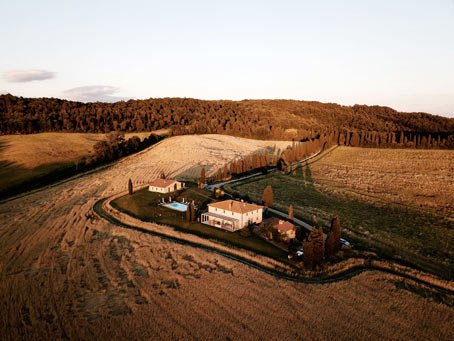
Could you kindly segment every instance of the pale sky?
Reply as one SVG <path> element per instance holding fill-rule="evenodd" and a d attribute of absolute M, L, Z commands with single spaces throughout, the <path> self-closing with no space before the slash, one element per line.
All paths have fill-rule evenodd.
<path fill-rule="evenodd" d="M 454 117 L 454 0 L 395 1 L 302 1 L 195 0 L 187 1 L 100 1 L 0 0 L 0 92 L 29 97 L 58 97 L 85 101 L 159 97 L 190 97 L 204 99 L 225 99 L 282 98 L 353 104 L 386 105 L 402 111 L 422 111 Z"/>

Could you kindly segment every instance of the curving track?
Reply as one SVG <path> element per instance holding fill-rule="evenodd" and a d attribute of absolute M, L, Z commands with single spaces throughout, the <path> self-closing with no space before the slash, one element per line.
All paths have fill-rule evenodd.
<path fill-rule="evenodd" d="M 103 209 L 103 203 L 110 198 L 104 198 L 97 201 L 93 207 L 94 211 L 101 217 L 109 222 L 118 226 L 124 228 L 151 235 L 180 244 L 198 248 L 231 259 L 278 278 L 295 282 L 310 284 L 325 284 L 343 280 L 347 280 L 366 271 L 376 271 L 397 276 L 403 279 L 407 279 L 419 284 L 423 285 L 448 295 L 454 295 L 454 290 L 440 286 L 421 279 L 415 276 L 395 270 L 373 265 L 366 265 L 356 266 L 340 272 L 320 278 L 311 278 L 298 275 L 291 275 L 273 268 L 267 267 L 243 257 L 222 250 L 218 248 L 189 240 L 172 236 L 166 234 L 148 230 L 142 227 L 131 225 L 121 221 L 111 215 Z"/>

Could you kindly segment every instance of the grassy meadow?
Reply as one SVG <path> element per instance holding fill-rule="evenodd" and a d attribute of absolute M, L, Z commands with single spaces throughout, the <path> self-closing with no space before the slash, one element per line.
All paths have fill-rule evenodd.
<path fill-rule="evenodd" d="M 424 156 L 427 151 L 409 150 L 379 150 L 369 157 L 374 160 L 368 165 L 368 158 L 357 159 L 357 163 L 361 165 L 361 170 L 355 172 L 353 183 L 377 182 L 380 186 L 365 185 L 363 191 L 347 182 L 336 183 L 341 177 L 334 172 L 327 176 L 326 169 L 330 169 L 330 162 L 341 172 L 353 174 L 356 165 L 344 154 L 370 153 L 362 148 L 338 148 L 325 158 L 299 169 L 288 175 L 276 173 L 262 177 L 255 181 L 247 181 L 235 186 L 226 187 L 227 190 L 248 194 L 252 199 L 259 201 L 266 186 L 271 185 L 274 192 L 274 207 L 285 211 L 291 203 L 294 207 L 295 215 L 317 225 L 328 228 L 331 217 L 340 216 L 344 236 L 355 242 L 359 246 L 374 250 L 381 254 L 402 260 L 411 264 L 444 276 L 452 277 L 454 253 L 452 247 L 454 239 L 454 221 L 447 215 L 439 214 L 440 209 L 427 208 L 411 203 L 410 195 L 419 197 L 418 184 L 419 172 L 425 174 L 425 170 L 417 167 L 411 158 L 405 159 L 404 154 L 410 153 Z M 401 152 L 403 157 L 400 161 L 400 168 L 390 175 L 390 168 L 380 167 L 380 158 L 386 163 L 387 153 L 395 154 Z M 397 199 L 391 200 L 387 195 L 401 186 L 402 177 L 406 183 L 412 177 L 415 183 L 411 186 L 412 194 L 409 189 L 399 203 Z M 450 188 L 449 177 L 434 177 L 431 186 Z M 445 158 L 436 165 L 441 173 L 452 165 Z M 413 177 L 408 175 L 409 169 L 413 169 Z M 402 168 L 406 170 L 403 176 L 399 176 Z M 443 153 L 452 153 L 449 151 L 435 151 Z M 374 188 L 380 188 L 382 195 Z M 446 205 L 442 204 L 443 208 L 446 213 Z M 414 167 L 407 167 L 409 162 Z"/>

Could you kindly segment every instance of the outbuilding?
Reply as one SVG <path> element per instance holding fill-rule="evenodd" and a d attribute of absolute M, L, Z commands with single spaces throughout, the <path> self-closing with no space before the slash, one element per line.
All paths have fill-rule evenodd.
<path fill-rule="evenodd" d="M 153 192 L 162 193 L 169 193 L 177 191 L 184 188 L 184 183 L 175 180 L 169 179 L 157 179 L 155 180 L 149 184 L 149 191 Z"/>

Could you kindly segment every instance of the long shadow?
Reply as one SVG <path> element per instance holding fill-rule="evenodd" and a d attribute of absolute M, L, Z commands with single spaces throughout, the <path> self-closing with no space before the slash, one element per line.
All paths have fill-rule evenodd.
<path fill-rule="evenodd" d="M 371 202 L 351 196 L 344 192 L 325 191 L 319 186 L 315 184 L 310 165 L 306 163 L 301 170 L 297 169 L 290 174 L 275 173 L 271 175 L 243 183 L 234 188 L 238 191 L 243 193 L 254 193 L 260 197 L 266 185 L 272 185 L 275 201 L 285 207 L 292 203 L 295 209 L 295 216 L 314 225 L 318 225 L 327 228 L 332 217 L 339 216 L 341 220 L 341 225 L 354 233 L 349 233 L 348 238 L 358 247 L 374 251 L 386 258 L 390 258 L 433 273 L 445 278 L 453 279 L 454 258 L 449 246 L 454 242 L 454 223 L 444 218 L 414 208 L 401 206 L 392 203 L 382 202 Z"/>
<path fill-rule="evenodd" d="M 72 163 L 54 163 L 46 164 L 30 169 L 9 161 L 0 160 L 0 200 L 3 200 L 9 197 L 45 186 L 55 182 L 69 177 L 77 173 L 76 165 Z"/>

